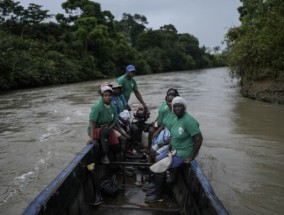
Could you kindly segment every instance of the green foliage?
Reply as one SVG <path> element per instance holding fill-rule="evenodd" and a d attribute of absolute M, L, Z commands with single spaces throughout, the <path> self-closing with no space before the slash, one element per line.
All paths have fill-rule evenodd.
<path fill-rule="evenodd" d="M 66 14 L 55 14 L 56 22 L 49 21 L 54 15 L 49 14 L 49 10 L 43 10 L 41 5 L 31 3 L 26 9 L 17 2 L 10 0 L 0 0 L 0 89 L 5 90 L 76 82 L 109 77 L 116 77 L 124 73 L 127 64 L 134 64 L 137 68 L 139 74 L 146 74 L 180 70 L 186 70 L 205 67 L 218 66 L 222 59 L 205 52 L 199 45 L 198 39 L 189 34 L 179 34 L 172 24 L 161 26 L 158 30 L 147 29 L 148 20 L 145 16 L 137 14 L 132 15 L 124 13 L 121 20 L 116 21 L 110 11 L 102 11 L 100 4 L 89 0 L 67 0 L 61 5 Z"/>
<path fill-rule="evenodd" d="M 269 0 L 265 1 L 253 0 L 242 0 L 243 6 L 239 8 L 241 24 L 240 27 L 231 28 L 227 34 L 227 41 L 229 48 L 228 60 L 234 75 L 242 78 L 242 81 L 249 80 L 254 80 L 275 79 L 283 73 L 284 68 L 284 2 L 281 0 Z"/>

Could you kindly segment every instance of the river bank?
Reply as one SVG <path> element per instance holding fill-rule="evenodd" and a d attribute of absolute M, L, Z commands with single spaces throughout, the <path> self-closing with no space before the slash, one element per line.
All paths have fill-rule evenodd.
<path fill-rule="evenodd" d="M 253 99 L 267 102 L 271 103 L 284 104 L 284 79 L 279 79 L 277 80 L 273 80 L 253 81 L 249 81 L 245 83 L 241 86 L 241 94 L 245 97 Z"/>

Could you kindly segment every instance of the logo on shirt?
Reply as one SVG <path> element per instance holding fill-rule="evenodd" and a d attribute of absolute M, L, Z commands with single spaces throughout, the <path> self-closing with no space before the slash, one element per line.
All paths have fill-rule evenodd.
<path fill-rule="evenodd" d="M 114 118 L 114 114 L 111 114 L 111 117 Z"/>
<path fill-rule="evenodd" d="M 184 132 L 184 129 L 181 127 L 178 128 L 178 132 L 181 136 Z"/>

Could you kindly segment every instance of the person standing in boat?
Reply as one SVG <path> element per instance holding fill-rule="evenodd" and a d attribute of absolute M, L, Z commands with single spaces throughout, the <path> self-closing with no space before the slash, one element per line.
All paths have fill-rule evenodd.
<path fill-rule="evenodd" d="M 112 102 L 113 89 L 110 86 L 103 84 L 100 89 L 101 99 L 92 107 L 91 112 L 89 116 L 89 130 L 88 128 L 90 138 L 87 143 L 92 143 L 93 140 L 99 140 L 101 157 L 101 163 L 105 164 L 109 163 L 108 153 L 110 144 L 114 145 L 118 145 L 119 143 L 118 139 L 115 133 L 113 128 L 118 121 L 118 115 L 115 107 Z"/>
<path fill-rule="evenodd" d="M 176 117 L 171 125 L 169 129 L 171 133 L 171 139 L 170 143 L 172 150 L 176 150 L 176 154 L 172 157 L 173 159 L 170 168 L 176 168 L 184 164 L 189 164 L 198 154 L 200 148 L 202 144 L 203 138 L 200 130 L 198 121 L 193 117 L 186 112 L 187 104 L 184 98 L 178 96 L 174 98 L 172 102 L 173 112 L 175 113 Z M 153 193 L 145 198 L 145 202 L 152 202 L 163 201 L 163 191 L 165 183 L 165 173 L 154 173 Z M 157 162 L 168 156 L 166 151 L 157 156 Z"/>
<path fill-rule="evenodd" d="M 128 103 L 129 100 L 132 92 L 133 91 L 135 95 L 138 100 L 142 105 L 145 108 L 147 108 L 145 103 L 139 91 L 138 90 L 138 86 L 135 79 L 133 77 L 135 76 L 136 70 L 135 66 L 131 65 L 127 65 L 125 74 L 121 76 L 116 80 L 118 84 L 122 85 L 122 93 L 125 98 L 127 103 Z"/>
<path fill-rule="evenodd" d="M 138 90 L 138 86 L 135 79 L 133 77 L 135 76 L 136 70 L 136 69 L 134 65 L 129 65 L 126 67 L 126 71 L 125 74 L 121 76 L 116 80 L 118 84 L 122 85 L 122 93 L 125 98 L 127 103 L 128 103 L 129 100 L 132 92 L 134 92 L 135 95 L 138 100 L 147 111 L 148 111 L 147 107 L 139 91 Z M 131 136 L 136 139 L 131 140 L 134 142 L 141 141 L 136 138 L 139 137 L 140 137 L 139 132 L 140 132 L 138 126 L 134 124 L 132 124 L 131 129 Z"/>

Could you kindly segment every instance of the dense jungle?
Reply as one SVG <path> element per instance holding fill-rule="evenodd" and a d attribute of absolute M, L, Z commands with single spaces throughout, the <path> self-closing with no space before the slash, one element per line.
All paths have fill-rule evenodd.
<path fill-rule="evenodd" d="M 165 25 L 156 30 L 146 27 L 148 23 L 146 16 L 135 14 L 123 14 L 122 20 L 116 20 L 110 11 L 102 11 L 100 4 L 87 0 L 68 0 L 61 5 L 65 14 L 50 14 L 39 5 L 30 3 L 27 9 L 20 5 L 20 3 L 10 0 L 0 0 L 0 66 L 1 70 L 0 79 L 0 90 L 6 90 L 85 81 L 117 76 L 124 72 L 125 66 L 131 63 L 136 66 L 139 74 L 146 74 L 185 70 L 202 68 L 224 66 L 225 62 L 221 54 L 211 54 L 206 47 L 199 47 L 199 40 L 191 34 L 179 34 L 173 24 Z M 220 49 L 216 46 L 215 53 Z"/>
<path fill-rule="evenodd" d="M 198 38 L 188 33 L 178 33 L 174 25 L 168 24 L 157 29 L 147 28 L 148 20 L 144 15 L 124 13 L 121 20 L 116 20 L 110 11 L 103 11 L 99 3 L 88 0 L 68 0 L 62 4 L 63 14 L 51 14 L 40 5 L 32 3 L 25 9 L 18 1 L 9 0 L 0 0 L 0 91 L 64 84 L 115 77 L 123 73 L 126 65 L 130 63 L 135 65 L 140 75 L 207 68 L 229 66 L 233 77 L 239 78 L 242 94 L 247 97 L 274 103 L 284 103 L 284 77 L 283 73 L 284 61 L 284 2 L 280 0 L 241 0 L 242 6 L 238 8 L 241 24 L 229 29 L 223 41 L 227 46 L 223 51 L 218 46 L 211 48 L 200 46 Z"/>

